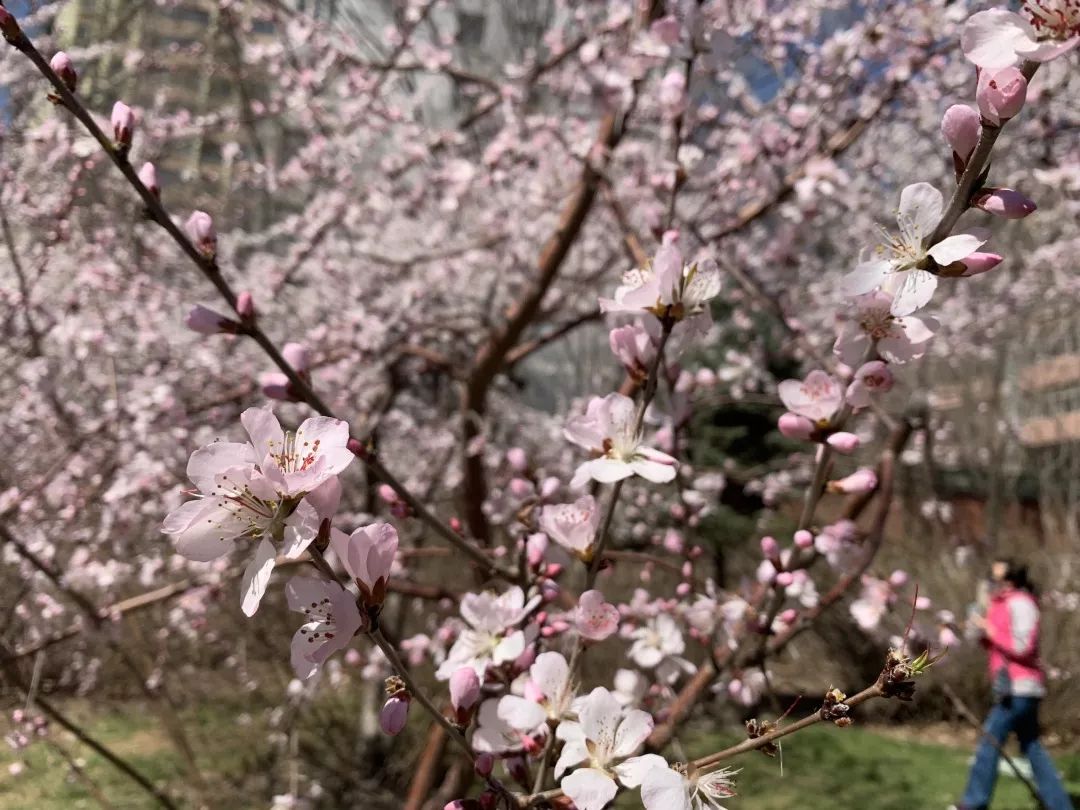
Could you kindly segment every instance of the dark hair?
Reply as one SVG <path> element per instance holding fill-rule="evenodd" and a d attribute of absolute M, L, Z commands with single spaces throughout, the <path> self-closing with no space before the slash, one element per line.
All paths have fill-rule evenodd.
<path fill-rule="evenodd" d="M 1006 558 L 1001 558 L 996 561 L 1006 564 L 1006 571 L 1003 577 L 1004 581 L 1008 582 L 1018 589 L 1024 590 L 1034 595 L 1036 592 L 1035 584 L 1030 579 L 1027 565 L 1020 562 L 1014 559 Z"/>

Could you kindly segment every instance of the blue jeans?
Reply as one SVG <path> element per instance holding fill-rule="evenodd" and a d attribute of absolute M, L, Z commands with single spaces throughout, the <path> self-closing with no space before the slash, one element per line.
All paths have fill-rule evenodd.
<path fill-rule="evenodd" d="M 961 805 L 966 810 L 985 810 L 990 803 L 998 773 L 999 750 L 986 738 L 991 737 L 1003 746 L 1011 731 L 1017 734 L 1022 753 L 1030 763 L 1036 788 L 1047 810 L 1073 810 L 1073 805 L 1048 754 L 1039 741 L 1038 711 L 1040 699 L 1035 697 L 1004 696 L 991 710 L 984 728 L 984 737 L 980 740 Z"/>

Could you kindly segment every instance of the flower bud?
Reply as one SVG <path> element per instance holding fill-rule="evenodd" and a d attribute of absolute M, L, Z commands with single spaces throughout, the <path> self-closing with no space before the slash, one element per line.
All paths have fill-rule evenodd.
<path fill-rule="evenodd" d="M 980 134 L 981 124 L 979 113 L 967 105 L 958 105 L 949 106 L 944 115 L 941 124 L 941 129 L 945 139 L 955 154 L 962 163 L 966 162 L 975 148 Z"/>
<path fill-rule="evenodd" d="M 403 730 L 406 724 L 411 700 L 406 692 L 389 697 L 380 713 L 379 721 L 380 727 L 385 734 L 395 736 Z"/>
<path fill-rule="evenodd" d="M 309 369 L 309 356 L 307 348 L 299 343 L 291 342 L 286 344 L 282 349 L 282 356 L 298 374 L 305 374 Z"/>
<path fill-rule="evenodd" d="M 780 612 L 779 617 L 780 621 L 787 625 L 793 624 L 796 620 L 798 616 L 798 612 L 793 607 Z"/>
<path fill-rule="evenodd" d="M 807 418 L 790 412 L 782 415 L 778 421 L 778 427 L 782 435 L 791 439 L 802 440 L 806 440 L 810 438 L 814 431 L 814 424 Z"/>
<path fill-rule="evenodd" d="M 249 320 L 255 316 L 255 312 L 252 294 L 246 290 L 241 292 L 237 295 L 236 306 L 235 308 L 237 313 L 242 319 Z"/>
<path fill-rule="evenodd" d="M 961 275 L 967 277 L 978 275 L 986 272 L 994 268 L 1003 261 L 1003 257 L 997 254 L 985 252 L 974 252 L 960 261 L 965 267 L 964 271 Z"/>
<path fill-rule="evenodd" d="M 778 586 L 786 588 L 793 584 L 794 580 L 794 577 L 792 573 L 787 571 L 781 571 L 775 576 L 775 581 Z"/>
<path fill-rule="evenodd" d="M 872 491 L 876 488 L 878 480 L 876 473 L 871 469 L 863 468 L 840 480 L 832 481 L 827 484 L 828 491 L 835 494 L 860 494 Z"/>
<path fill-rule="evenodd" d="M 1027 82 L 1022 73 L 1016 67 L 1007 67 L 997 71 L 980 70 L 976 98 L 982 117 L 996 125 L 1003 123 L 1016 115 L 1022 108 L 1026 98 Z"/>
<path fill-rule="evenodd" d="M 561 482 L 557 477 L 549 476 L 542 481 L 540 487 L 540 497 L 546 500 L 553 497 L 559 490 L 561 486 Z"/>
<path fill-rule="evenodd" d="M 151 194 L 156 198 L 160 198 L 160 187 L 158 181 L 156 169 L 153 163 L 145 162 L 138 172 L 138 178 Z"/>
<path fill-rule="evenodd" d="M 263 395 L 269 398 L 281 401 L 297 401 L 290 390 L 290 380 L 284 373 L 276 372 L 267 372 L 260 375 L 259 382 Z"/>
<path fill-rule="evenodd" d="M 185 325 L 190 329 L 198 333 L 207 335 L 223 333 L 234 333 L 237 326 L 235 322 L 211 309 L 197 304 L 187 315 L 184 320 Z"/>
<path fill-rule="evenodd" d="M 845 455 L 850 454 L 856 451 L 860 444 L 859 438 L 854 434 L 847 432 L 838 432 L 830 435 L 826 440 L 827 444 L 837 452 Z"/>
<path fill-rule="evenodd" d="M 525 498 L 532 494 L 533 488 L 532 483 L 524 478 L 516 477 L 509 482 L 508 489 L 513 496 L 517 498 Z"/>
<path fill-rule="evenodd" d="M 474 765 L 476 774 L 482 778 L 487 778 L 491 776 L 493 770 L 495 759 L 492 753 L 484 752 L 477 756 Z"/>
<path fill-rule="evenodd" d="M 449 683 L 450 697 L 458 722 L 463 725 L 468 722 L 473 709 L 479 700 L 481 691 L 479 679 L 473 667 L 462 667 L 455 671 L 451 677 Z"/>
<path fill-rule="evenodd" d="M 59 50 L 50 61 L 50 68 L 56 73 L 68 90 L 75 93 L 77 84 L 77 74 L 70 58 L 65 52 Z"/>
<path fill-rule="evenodd" d="M 208 258 L 214 258 L 217 248 L 217 236 L 215 227 L 211 216 L 205 212 L 196 210 L 192 213 L 186 224 L 187 233 L 199 251 Z"/>
<path fill-rule="evenodd" d="M 506 454 L 507 461 L 513 470 L 517 472 L 524 472 L 528 467 L 528 462 L 525 450 L 519 447 L 513 447 L 508 450 Z"/>
<path fill-rule="evenodd" d="M 909 578 L 907 573 L 899 568 L 890 574 L 889 579 L 889 584 L 894 588 L 900 588 L 907 584 Z"/>
<path fill-rule="evenodd" d="M 684 597 L 688 595 L 691 591 L 691 585 L 686 582 L 681 582 L 676 588 L 676 594 L 680 597 Z"/>
<path fill-rule="evenodd" d="M 767 559 L 771 560 L 775 560 L 779 558 L 779 545 L 775 538 L 769 536 L 765 536 L 760 540 L 760 545 L 763 556 Z"/>
<path fill-rule="evenodd" d="M 111 124 L 113 128 L 114 144 L 118 150 L 125 151 L 131 146 L 135 124 L 135 119 L 133 110 L 121 101 L 117 101 L 114 105 L 111 116 Z"/>
<path fill-rule="evenodd" d="M 1035 202 L 1021 193 L 1012 189 L 1004 188 L 986 188 L 973 202 L 974 206 L 993 215 L 1009 219 L 1023 219 L 1035 211 L 1037 207 Z"/>
<path fill-rule="evenodd" d="M 801 549 L 806 549 L 812 547 L 814 544 L 814 539 L 812 533 L 806 530 L 800 530 L 795 532 L 794 537 L 794 542 L 797 547 Z"/>
<path fill-rule="evenodd" d="M 684 547 L 684 542 L 682 534 L 677 530 L 673 528 L 669 528 L 665 533 L 662 542 L 663 547 L 669 552 L 675 554 L 681 554 Z"/>

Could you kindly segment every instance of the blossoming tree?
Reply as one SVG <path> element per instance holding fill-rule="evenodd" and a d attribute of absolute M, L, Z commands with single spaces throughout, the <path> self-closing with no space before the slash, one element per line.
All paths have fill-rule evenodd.
<path fill-rule="evenodd" d="M 191 751 L 160 671 L 150 672 L 106 626 L 136 607 L 107 599 L 115 583 L 147 587 L 188 575 L 138 607 L 186 595 L 173 632 L 191 628 L 216 594 L 258 624 L 272 602 L 299 614 L 289 653 L 297 693 L 322 690 L 349 657 L 386 690 L 377 725 L 395 737 L 421 714 L 429 737 L 405 806 L 436 800 L 448 808 L 606 807 L 621 792 L 635 792 L 647 810 L 718 808 L 739 790 L 727 761 L 819 722 L 850 725 L 854 708 L 872 699 L 912 699 L 915 680 L 957 636 L 905 573 L 878 569 L 901 454 L 916 427 L 895 403 L 928 355 L 982 326 L 972 301 L 1031 299 L 996 226 L 1036 211 L 1022 185 L 1036 160 L 1075 192 L 1077 153 L 1036 135 L 1076 125 L 1054 102 L 1076 90 L 1071 51 L 1080 37 L 1080 11 L 1072 0 L 1027 0 L 1019 13 L 971 4 L 642 2 L 549 3 L 541 33 L 512 65 L 462 65 L 463 14 L 449 1 L 404 2 L 379 43 L 276 2 L 212 3 L 238 63 L 235 98 L 196 118 L 151 95 L 144 104 L 118 98 L 116 77 L 85 92 L 82 72 L 113 49 L 76 39 L 59 50 L 62 2 L 0 11 L 7 101 L 0 217 L 6 249 L 4 305 L 13 381 L 6 396 L 10 472 L 0 476 L 4 557 L 29 584 L 10 605 L 19 627 L 0 647 L 8 678 L 35 697 L 24 661 L 82 634 L 91 653 L 65 677 L 92 683 L 95 644 L 125 660 L 184 751 Z M 819 703 L 801 719 L 751 721 L 744 743 L 685 762 L 669 748 L 680 722 L 715 694 L 751 706 L 770 690 L 770 662 L 843 600 L 857 626 L 884 639 L 877 676 L 850 695 L 821 682 Z M 745 477 L 791 524 L 783 536 L 752 532 L 753 564 L 743 582 L 712 576 L 707 526 L 734 465 L 702 469 L 695 420 L 719 394 L 739 403 L 762 397 L 793 452 L 780 468 Z M 167 167 L 187 139 L 225 136 L 219 171 L 229 176 L 226 205 L 207 191 L 184 191 L 194 211 L 172 207 L 186 176 Z M 802 374 L 776 380 L 768 354 L 776 341 Z M 127 70 L 154 69 L 159 53 L 121 53 Z M 160 805 L 176 801 L 116 758 Z M 453 95 L 463 107 L 450 123 L 430 106 Z M 1077 235 L 1058 222 L 1039 234 L 1049 245 Z M 441 767 L 458 774 L 445 797 L 436 788 Z M 264 141 L 271 127 L 289 146 L 279 154 Z M 1058 266 L 1055 288 L 1074 290 L 1072 276 Z"/>

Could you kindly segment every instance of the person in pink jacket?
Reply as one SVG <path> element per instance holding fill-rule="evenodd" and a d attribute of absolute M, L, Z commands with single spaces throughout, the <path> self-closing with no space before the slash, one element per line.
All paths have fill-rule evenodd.
<path fill-rule="evenodd" d="M 1049 756 L 1039 740 L 1038 708 L 1045 693 L 1045 677 L 1039 656 L 1039 631 L 1040 611 L 1025 566 L 1000 559 L 992 564 L 993 585 L 985 618 L 975 619 L 983 633 L 982 643 L 988 652 L 990 678 L 993 685 L 995 704 L 986 722 L 959 810 L 986 810 L 991 800 L 998 772 L 999 748 L 1012 732 L 1017 735 L 1022 753 L 1030 762 L 1036 788 L 1046 810 L 1073 810 L 1073 805 Z"/>

